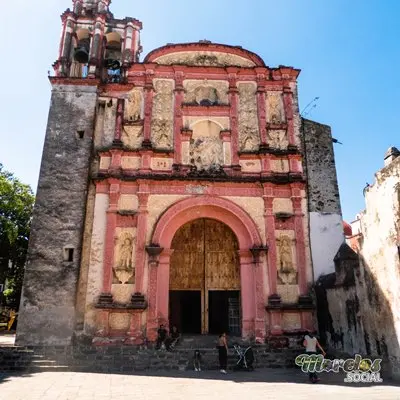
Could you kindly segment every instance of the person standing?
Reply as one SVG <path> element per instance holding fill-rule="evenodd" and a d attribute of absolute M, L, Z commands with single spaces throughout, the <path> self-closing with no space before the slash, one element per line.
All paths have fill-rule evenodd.
<path fill-rule="evenodd" d="M 310 355 L 317 354 L 317 347 L 320 349 L 324 357 L 326 353 L 320 344 L 317 339 L 311 331 L 309 331 L 307 335 L 305 337 L 303 343 L 304 347 L 306 347 L 306 353 Z M 315 383 L 319 381 L 319 379 L 316 372 L 309 372 L 309 376 L 310 382 Z"/>
<path fill-rule="evenodd" d="M 226 374 L 227 365 L 228 349 L 226 335 L 227 334 L 223 333 L 219 336 L 218 342 L 217 349 L 218 347 L 219 356 L 220 372 L 224 374 Z"/>

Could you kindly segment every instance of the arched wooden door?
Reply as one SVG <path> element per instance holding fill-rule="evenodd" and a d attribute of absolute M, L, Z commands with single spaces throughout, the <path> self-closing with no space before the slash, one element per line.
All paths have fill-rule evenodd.
<path fill-rule="evenodd" d="M 211 333 L 216 334 L 223 331 L 227 331 L 232 335 L 241 333 L 240 302 L 240 264 L 238 252 L 238 243 L 236 237 L 230 228 L 221 222 L 210 219 L 199 219 L 186 224 L 179 229 L 175 235 L 171 246 L 173 250 L 170 267 L 170 323 L 179 327 L 183 333 Z"/>

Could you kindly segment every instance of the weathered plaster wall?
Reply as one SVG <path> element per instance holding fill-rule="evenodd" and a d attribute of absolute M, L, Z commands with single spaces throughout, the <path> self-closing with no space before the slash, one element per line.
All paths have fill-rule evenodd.
<path fill-rule="evenodd" d="M 303 119 L 302 132 L 303 130 L 303 145 L 305 170 L 307 174 L 308 196 L 308 208 L 310 215 L 310 234 L 311 250 L 315 280 L 322 274 L 326 274 L 334 272 L 333 258 L 344 239 L 340 201 L 331 131 L 329 126 L 324 125 Z"/>
<path fill-rule="evenodd" d="M 262 239 L 265 244 L 266 237 L 265 232 L 264 207 L 264 202 L 262 198 L 231 196 L 226 196 L 225 198 L 239 205 L 242 209 L 246 211 L 256 224 L 259 231 Z"/>
<path fill-rule="evenodd" d="M 150 244 L 152 235 L 154 231 L 156 223 L 159 218 L 164 211 L 173 204 L 178 201 L 188 197 L 183 195 L 150 195 L 148 201 L 148 226 L 146 239 L 146 243 Z"/>
<path fill-rule="evenodd" d="M 106 229 L 106 214 L 109 204 L 109 198 L 108 194 L 97 193 L 95 201 L 93 226 L 90 249 L 90 256 L 87 283 L 87 289 L 85 303 L 85 332 L 91 333 L 95 330 L 96 324 L 96 311 L 94 307 L 102 290 L 103 284 L 103 274 L 104 256 Z"/>
<path fill-rule="evenodd" d="M 336 269 L 336 274 L 333 278 L 337 285 L 330 285 L 326 291 L 326 302 L 320 295 L 319 306 L 329 320 L 322 328 L 330 345 L 350 353 L 360 352 L 373 357 L 382 357 L 385 361 L 385 372 L 400 380 L 400 297 L 399 293 L 400 281 L 400 256 L 398 248 L 400 235 L 400 157 L 376 174 L 376 183 L 366 191 L 366 211 L 360 215 L 360 223 L 361 233 L 349 241 L 359 254 L 353 253 L 356 261 L 351 265 L 346 265 L 348 257 L 338 254 L 337 263 L 341 270 Z"/>
<path fill-rule="evenodd" d="M 97 88 L 92 86 L 53 85 L 50 111 L 44 147 L 27 262 L 16 343 L 20 345 L 39 344 L 53 344 L 62 345 L 70 343 L 75 325 L 76 308 L 75 308 L 77 285 L 79 274 L 88 185 L 89 164 L 91 155 L 95 108 L 97 99 Z M 66 247 L 74 250 L 72 261 L 68 261 Z M 77 131 L 84 131 L 83 139 L 78 136 Z"/>

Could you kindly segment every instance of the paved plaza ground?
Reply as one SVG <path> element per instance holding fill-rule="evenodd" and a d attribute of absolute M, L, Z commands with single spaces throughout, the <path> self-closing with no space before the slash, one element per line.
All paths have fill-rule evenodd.
<path fill-rule="evenodd" d="M 0 376 L 0 399 L 25 400 L 122 400 L 128 399 L 153 400 L 159 399 L 168 400 L 182 399 L 189 400 L 205 399 L 209 400 L 226 399 L 254 400 L 319 399 L 328 400 L 332 399 L 375 400 L 400 400 L 400 387 L 390 382 L 375 385 L 361 384 L 356 385 L 344 384 L 342 375 L 329 374 L 321 375 L 321 382 L 313 385 L 308 383 L 306 375 L 297 370 L 272 369 L 274 370 L 259 370 L 252 372 L 233 372 L 225 376 L 221 375 L 218 371 L 210 371 L 197 373 L 193 371 L 179 372 L 163 372 L 129 375 L 81 373 L 69 372 L 47 372 L 25 375 L 18 374 L 12 375 L 5 374 Z"/>
<path fill-rule="evenodd" d="M 344 374 L 320 374 L 321 380 L 317 385 L 308 383 L 307 376 L 298 369 L 264 369 L 251 372 L 232 372 L 222 376 L 218 371 L 203 371 L 197 373 L 193 371 L 158 371 L 126 375 L 120 374 L 111 374 L 68 372 L 43 372 L 27 374 L 16 373 L 12 374 L 0 374 L 0 400 L 131 400 L 135 399 L 146 400 L 196 400 L 200 399 L 215 400 L 271 400 L 301 399 L 314 400 L 348 399 L 357 400 L 400 400 L 400 384 L 385 381 L 381 384 L 347 384 L 343 382 Z M 0 338 L 0 346 L 14 345 L 14 335 L 2 334 Z"/>

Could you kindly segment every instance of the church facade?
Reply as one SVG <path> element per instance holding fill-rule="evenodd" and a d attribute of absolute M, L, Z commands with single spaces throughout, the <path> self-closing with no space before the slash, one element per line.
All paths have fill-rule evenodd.
<path fill-rule="evenodd" d="M 329 127 L 300 119 L 296 81 L 301 71 L 291 67 L 269 68 L 258 55 L 242 48 L 205 41 L 167 45 L 152 51 L 140 62 L 140 21 L 132 18 L 116 19 L 109 10 L 110 0 L 94 1 L 74 0 L 72 9 L 62 15 L 63 27 L 58 59 L 54 65 L 55 76 L 51 77 L 52 97 L 38 188 L 17 336 L 17 344 L 69 344 L 74 337 L 89 336 L 94 344 L 139 344 L 146 340 L 155 340 L 159 324 L 175 325 L 186 335 L 226 333 L 263 342 L 269 338 L 316 328 L 313 301 L 309 290 L 314 282 L 312 231 L 318 232 L 329 213 L 328 232 L 340 242 L 343 236 L 331 137 Z M 315 226 L 311 213 L 321 217 Z"/>

